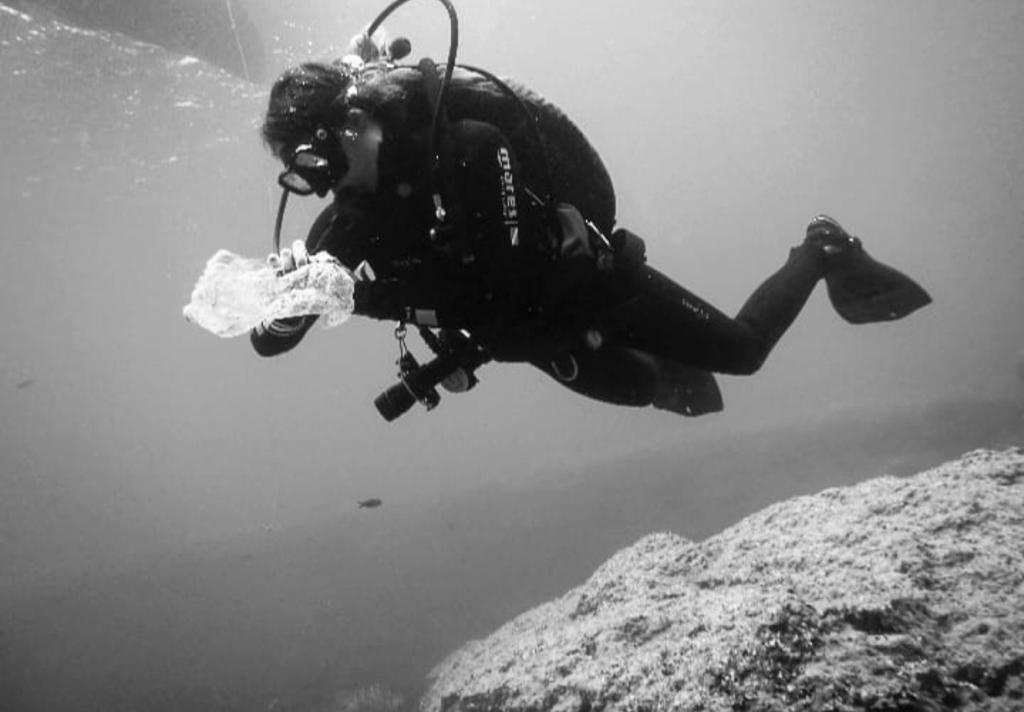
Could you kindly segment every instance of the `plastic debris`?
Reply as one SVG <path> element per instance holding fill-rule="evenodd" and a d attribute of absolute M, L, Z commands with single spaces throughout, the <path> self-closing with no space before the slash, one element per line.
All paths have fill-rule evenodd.
<path fill-rule="evenodd" d="M 333 327 L 346 321 L 353 311 L 354 280 L 350 272 L 334 258 L 323 252 L 312 255 L 309 263 L 281 275 L 263 260 L 244 257 L 223 249 L 210 258 L 192 293 L 190 303 L 183 308 L 183 315 L 187 320 L 220 337 L 228 338 L 245 334 L 261 323 L 283 318 L 319 314 L 324 327 Z"/>

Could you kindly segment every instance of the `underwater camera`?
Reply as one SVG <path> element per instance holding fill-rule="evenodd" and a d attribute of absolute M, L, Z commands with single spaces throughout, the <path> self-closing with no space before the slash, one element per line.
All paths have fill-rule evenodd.
<path fill-rule="evenodd" d="M 418 402 L 424 405 L 429 412 L 441 402 L 437 386 L 443 384 L 446 389 L 455 392 L 463 392 L 477 385 L 476 369 L 490 360 L 490 356 L 469 338 L 460 332 L 445 332 L 440 337 L 426 328 L 419 328 L 420 335 L 437 356 L 422 366 L 409 350 L 404 348 L 398 360 L 400 381 L 383 392 L 374 400 L 375 408 L 390 423 L 407 412 Z"/>
<path fill-rule="evenodd" d="M 440 357 L 425 366 L 421 366 L 411 352 L 405 352 L 398 361 L 400 381 L 377 396 L 374 402 L 378 411 L 389 423 L 404 414 L 419 401 L 430 411 L 440 403 L 440 395 L 435 387 L 448 375 L 454 364 L 445 369 L 438 365 Z M 433 366 L 429 371 L 426 366 Z"/>

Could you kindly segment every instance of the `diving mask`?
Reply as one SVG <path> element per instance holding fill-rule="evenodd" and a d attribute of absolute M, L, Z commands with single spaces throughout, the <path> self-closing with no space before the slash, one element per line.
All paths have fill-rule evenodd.
<path fill-rule="evenodd" d="M 278 184 L 287 191 L 302 196 L 314 194 L 323 197 L 342 179 L 348 170 L 348 162 L 338 140 L 328 129 L 322 127 L 317 129 L 313 141 L 296 146 L 285 161 L 286 169 L 279 175 Z"/>

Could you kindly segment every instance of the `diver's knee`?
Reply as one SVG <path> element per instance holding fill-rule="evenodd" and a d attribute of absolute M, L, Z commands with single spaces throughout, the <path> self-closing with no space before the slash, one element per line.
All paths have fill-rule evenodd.
<path fill-rule="evenodd" d="M 763 364 L 763 361 L 744 361 L 738 363 L 728 371 L 731 375 L 746 376 L 752 375 L 758 372 Z"/>
<path fill-rule="evenodd" d="M 733 375 L 737 375 L 746 376 L 755 374 L 760 370 L 767 358 L 767 350 L 759 344 L 752 344 L 740 350 L 731 361 L 727 372 Z"/>

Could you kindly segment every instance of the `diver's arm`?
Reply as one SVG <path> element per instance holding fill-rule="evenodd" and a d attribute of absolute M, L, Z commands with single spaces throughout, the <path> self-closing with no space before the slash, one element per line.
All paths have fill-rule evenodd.
<path fill-rule="evenodd" d="M 251 330 L 250 339 L 255 351 L 261 356 L 270 357 L 289 351 L 298 344 L 317 319 L 315 315 L 278 319 L 258 326 Z"/>
<path fill-rule="evenodd" d="M 267 357 L 281 354 L 295 347 L 317 320 L 316 314 L 278 319 L 258 325 L 250 333 L 250 340 L 257 354 Z M 335 227 L 335 212 L 332 204 L 322 211 L 311 227 L 306 240 L 306 249 L 309 254 L 317 252 L 326 235 Z"/>
<path fill-rule="evenodd" d="M 306 246 L 310 254 L 325 251 L 351 270 L 356 280 L 353 296 L 353 314 L 384 320 L 406 320 L 407 307 L 421 301 L 409 280 L 390 276 L 377 279 L 374 273 L 375 269 L 387 266 L 373 263 L 375 259 L 372 248 L 378 228 L 375 216 L 378 206 L 373 195 L 363 191 L 346 190 L 339 193 L 313 226 Z"/>

